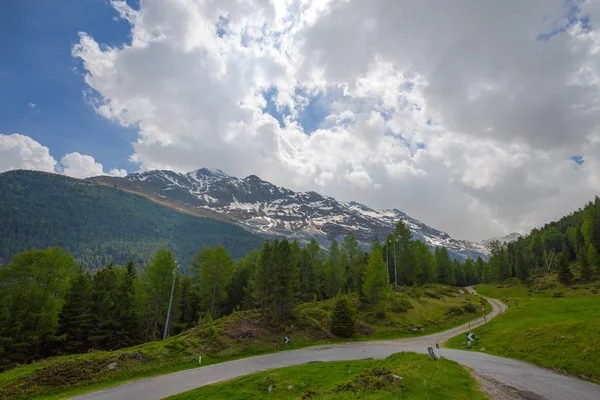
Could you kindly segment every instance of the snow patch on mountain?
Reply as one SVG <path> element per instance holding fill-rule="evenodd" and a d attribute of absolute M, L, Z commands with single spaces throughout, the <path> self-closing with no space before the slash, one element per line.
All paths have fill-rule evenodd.
<path fill-rule="evenodd" d="M 218 169 L 203 168 L 184 174 L 179 174 L 171 171 L 157 170 L 127 175 L 125 179 L 151 183 L 156 191 L 155 195 L 198 208 L 205 208 L 226 215 L 248 230 L 264 234 L 284 236 L 304 242 L 314 237 L 325 247 L 335 238 L 339 240 L 352 231 L 363 246 L 369 246 L 376 236 L 381 240 L 391 232 L 399 220 L 403 220 L 415 238 L 424 242 L 432 248 L 439 246 L 446 247 L 451 254 L 459 258 L 487 258 L 489 250 L 487 244 L 454 239 L 444 232 L 432 228 L 396 209 L 382 210 L 375 210 L 357 202 L 341 202 L 313 191 L 307 192 L 294 192 L 288 189 L 271 184 L 255 175 L 251 175 L 242 179 L 231 176 Z"/>
<path fill-rule="evenodd" d="M 517 240 L 523 237 L 524 236 L 519 233 L 515 232 L 512 233 L 502 237 L 497 237 L 488 239 L 481 242 L 484 245 L 488 247 L 494 242 L 498 242 L 501 244 L 506 244 Z"/>

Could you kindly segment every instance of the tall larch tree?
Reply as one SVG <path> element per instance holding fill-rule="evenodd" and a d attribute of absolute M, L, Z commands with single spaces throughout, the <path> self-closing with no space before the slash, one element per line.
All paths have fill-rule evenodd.
<path fill-rule="evenodd" d="M 208 310 L 212 318 L 217 317 L 219 312 L 227 299 L 227 288 L 231 281 L 233 276 L 233 263 L 226 249 L 221 245 L 217 245 L 216 247 L 201 251 L 198 255 L 202 261 L 198 268 L 195 263 L 195 269 L 199 269 L 199 295 L 205 306 Z"/>
<path fill-rule="evenodd" d="M 362 289 L 364 296 L 370 304 L 375 305 L 380 310 L 384 308 L 386 302 L 389 297 L 389 287 L 387 282 L 388 278 L 384 259 L 379 248 L 374 248 L 371 253 L 367 267 L 364 274 L 363 285 Z"/>

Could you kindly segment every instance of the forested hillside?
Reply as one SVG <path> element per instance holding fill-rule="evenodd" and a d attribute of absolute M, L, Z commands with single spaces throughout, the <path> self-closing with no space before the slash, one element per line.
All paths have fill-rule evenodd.
<path fill-rule="evenodd" d="M 490 258 L 483 272 L 483 281 L 487 282 L 503 280 L 515 276 L 524 281 L 535 275 L 553 272 L 558 272 L 560 281 L 567 285 L 577 280 L 581 282 L 588 282 L 600 278 L 600 258 L 598 254 L 600 247 L 600 199 L 596 197 L 595 201 L 589 203 L 583 208 L 554 222 L 549 223 L 539 229 L 535 229 L 528 235 L 516 241 L 503 246 L 497 243 L 493 246 Z"/>
<path fill-rule="evenodd" d="M 8 323 L 0 325 L 0 371 L 15 364 L 61 354 L 83 353 L 92 350 L 111 350 L 162 338 L 165 331 L 169 300 L 173 284 L 173 306 L 170 316 L 170 332 L 176 333 L 231 313 L 235 310 L 258 310 L 269 324 L 286 324 L 298 317 L 294 313 L 297 303 L 331 299 L 341 294 L 351 294 L 359 298 L 364 309 L 370 309 L 382 319 L 390 309 L 397 313 L 411 306 L 405 300 L 391 294 L 406 290 L 392 286 L 410 286 L 409 290 L 416 297 L 418 286 L 435 284 L 462 285 L 477 283 L 483 261 L 461 263 L 450 258 L 446 249 L 440 248 L 433 255 L 422 242 L 413 239 L 407 227 L 399 220 L 396 228 L 383 245 L 378 241 L 374 242 L 370 254 L 361 250 L 355 236 L 349 233 L 340 244 L 334 240 L 327 253 L 313 238 L 305 247 L 287 240 L 265 241 L 261 249 L 251 251 L 235 263 L 222 245 L 211 247 L 196 246 L 191 249 L 196 251 L 186 275 L 175 269 L 177 253 L 162 247 L 142 266 L 130 260 L 125 267 L 110 263 L 94 271 L 87 271 L 77 266 L 71 255 L 58 248 L 27 251 L 13 256 L 7 266 L 0 268 L 0 318 Z M 355 330 L 347 303 L 339 301 L 339 319 L 331 329 L 339 336 L 352 336 Z M 475 312 L 475 308 L 449 310 L 452 316 Z M 424 292 L 432 298 L 440 298 L 434 293 Z"/>
<path fill-rule="evenodd" d="M 116 189 L 58 175 L 31 171 L 11 171 L 0 174 L 0 264 L 7 264 L 12 255 L 28 249 L 43 249 L 47 247 L 59 246 L 73 255 L 79 263 L 86 267 L 96 268 L 113 261 L 122 265 L 131 260 L 141 264 L 162 245 L 175 253 L 185 269 L 194 254 L 200 247 L 224 244 L 234 259 L 240 258 L 249 251 L 262 245 L 264 239 L 232 224 L 186 214 L 157 204 L 145 198 Z"/>

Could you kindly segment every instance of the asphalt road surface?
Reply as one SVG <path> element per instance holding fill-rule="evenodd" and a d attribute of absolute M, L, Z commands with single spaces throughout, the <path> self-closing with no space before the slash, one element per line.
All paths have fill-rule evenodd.
<path fill-rule="evenodd" d="M 73 398 L 85 400 L 111 400 L 115 399 L 140 400 L 157 400 L 210 384 L 261 371 L 288 366 L 317 362 L 349 360 L 358 360 L 367 358 L 382 359 L 399 352 L 427 353 L 427 347 L 435 347 L 436 343 L 442 344 L 448 339 L 484 323 L 506 310 L 506 306 L 498 300 L 489 299 L 493 309 L 491 313 L 467 324 L 433 335 L 405 339 L 351 343 L 312 347 L 231 361 L 136 381 Z M 575 400 L 600 399 L 600 386 L 556 373 L 524 362 L 490 355 L 484 353 L 447 349 L 441 348 L 442 356 L 474 369 L 478 373 L 520 390 L 531 392 L 548 400 Z"/>

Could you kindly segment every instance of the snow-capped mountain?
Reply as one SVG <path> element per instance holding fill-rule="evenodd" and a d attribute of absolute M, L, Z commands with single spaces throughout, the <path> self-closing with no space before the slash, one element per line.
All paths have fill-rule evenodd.
<path fill-rule="evenodd" d="M 215 212 L 253 232 L 269 235 L 279 235 L 305 242 L 314 237 L 326 247 L 333 238 L 341 239 L 347 232 L 353 232 L 362 244 L 369 245 L 376 236 L 381 239 L 391 232 L 398 220 L 403 219 L 415 237 L 432 247 L 445 246 L 451 254 L 461 259 L 482 257 L 487 259 L 488 249 L 485 244 L 453 239 L 445 233 L 430 227 L 396 209 L 386 210 L 375 210 L 355 202 L 341 202 L 314 192 L 296 192 L 272 184 L 252 175 L 242 179 L 231 176 L 220 170 L 203 168 L 186 174 L 179 174 L 171 171 L 159 170 L 131 174 L 123 178 L 103 178 L 107 183 L 126 186 L 126 190 L 136 191 L 190 208 Z M 121 179 L 128 181 L 119 183 Z"/>
<path fill-rule="evenodd" d="M 524 236 L 516 232 L 514 232 L 505 236 L 492 238 L 482 241 L 481 243 L 487 247 L 488 247 L 494 242 L 498 242 L 501 244 L 506 244 L 517 240 L 523 237 Z"/>

